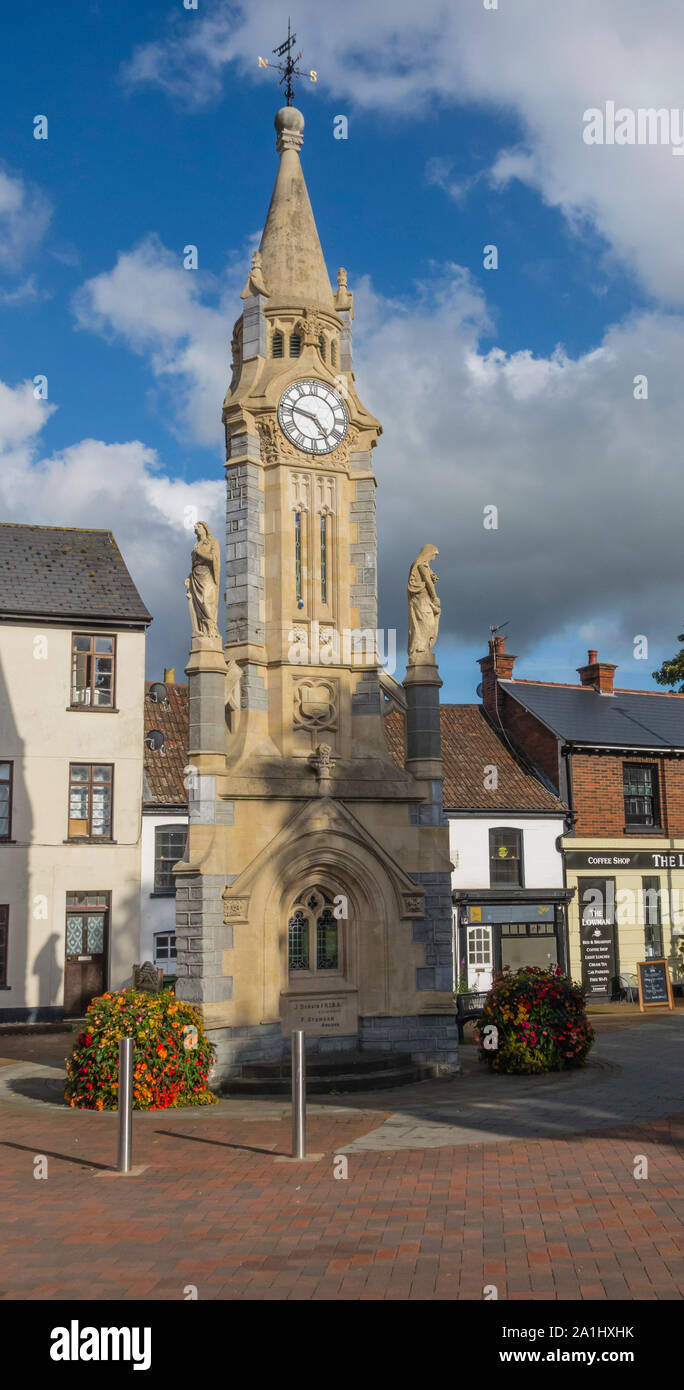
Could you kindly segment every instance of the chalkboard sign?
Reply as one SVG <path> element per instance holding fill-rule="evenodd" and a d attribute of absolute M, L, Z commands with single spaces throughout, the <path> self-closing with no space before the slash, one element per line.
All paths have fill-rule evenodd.
<path fill-rule="evenodd" d="M 637 963 L 637 968 L 640 1010 L 643 1012 L 647 1007 L 674 1007 L 672 989 L 667 961 L 663 959 L 652 959 Z"/>

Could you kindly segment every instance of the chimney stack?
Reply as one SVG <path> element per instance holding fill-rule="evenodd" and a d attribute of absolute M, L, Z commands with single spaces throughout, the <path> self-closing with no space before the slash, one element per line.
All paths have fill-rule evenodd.
<path fill-rule="evenodd" d="M 164 668 L 164 673 L 163 680 L 166 685 L 175 683 L 175 668 Z"/>
<path fill-rule="evenodd" d="M 516 657 L 505 652 L 505 637 L 500 633 L 489 639 L 489 654 L 478 661 L 482 674 L 483 702 L 486 709 L 494 711 L 496 707 L 496 679 L 511 679 L 513 674 L 513 668 Z"/>
<path fill-rule="evenodd" d="M 613 694 L 614 674 L 617 667 L 611 663 L 598 662 L 598 653 L 596 649 L 588 649 L 588 662 L 585 666 L 577 668 L 580 679 L 581 685 L 592 687 L 602 694 Z"/>

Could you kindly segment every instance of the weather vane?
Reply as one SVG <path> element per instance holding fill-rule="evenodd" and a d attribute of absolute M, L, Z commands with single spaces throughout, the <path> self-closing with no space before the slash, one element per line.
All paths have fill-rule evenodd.
<path fill-rule="evenodd" d="M 274 54 L 280 58 L 285 58 L 285 63 L 272 64 L 282 75 L 279 81 L 279 86 L 285 84 L 286 105 L 291 106 L 294 96 L 292 81 L 293 76 L 308 77 L 310 81 L 316 82 L 318 74 L 316 70 L 303 71 L 296 66 L 302 56 L 301 50 L 293 58 L 292 51 L 296 42 L 296 35 L 291 32 L 290 20 L 288 16 L 288 39 L 272 50 Z M 266 67 L 270 66 L 270 60 L 258 57 L 258 67 Z"/>

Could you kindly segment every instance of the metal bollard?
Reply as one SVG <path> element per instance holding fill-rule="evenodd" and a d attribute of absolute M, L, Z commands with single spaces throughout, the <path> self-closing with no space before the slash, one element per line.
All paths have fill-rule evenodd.
<path fill-rule="evenodd" d="M 118 1171 L 124 1173 L 130 1172 L 132 1156 L 132 1111 L 133 1089 L 133 1054 L 134 1040 L 130 1037 L 122 1037 L 119 1041 L 119 1072 L 118 1101 L 119 1123 Z"/>
<path fill-rule="evenodd" d="M 305 1033 L 297 1029 L 292 1035 L 292 1158 L 303 1159 L 306 1155 L 306 1079 L 305 1056 Z"/>

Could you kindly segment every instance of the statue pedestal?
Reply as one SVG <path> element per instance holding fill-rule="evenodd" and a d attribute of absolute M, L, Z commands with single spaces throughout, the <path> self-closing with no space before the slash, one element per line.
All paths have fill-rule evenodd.
<path fill-rule="evenodd" d="M 189 739 L 188 746 L 188 761 L 196 764 L 200 772 L 223 772 L 225 768 L 226 746 L 226 724 L 225 719 L 227 667 L 221 638 L 193 636 L 189 659 L 185 671 L 188 678 Z"/>
<path fill-rule="evenodd" d="M 441 779 L 442 774 L 439 693 L 442 683 L 434 655 L 430 654 L 419 664 L 409 664 L 403 683 L 407 702 L 406 725 L 406 769 L 417 778 L 425 780 Z"/>

